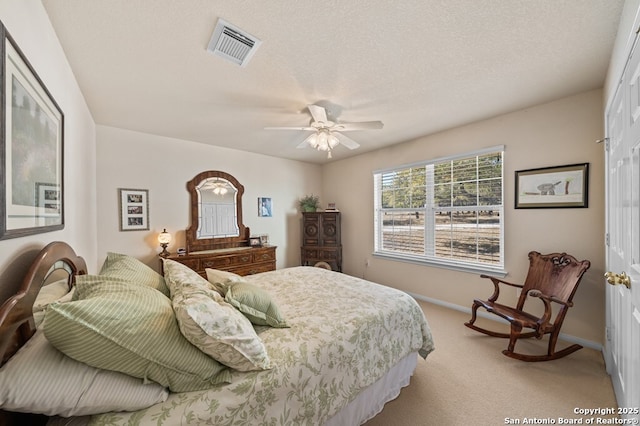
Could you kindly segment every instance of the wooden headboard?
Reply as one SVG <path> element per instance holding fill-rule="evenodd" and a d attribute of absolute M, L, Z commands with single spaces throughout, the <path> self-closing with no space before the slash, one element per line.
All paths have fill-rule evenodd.
<path fill-rule="evenodd" d="M 64 270 L 69 274 L 69 287 L 75 283 L 75 276 L 88 273 L 84 259 L 76 254 L 74 250 L 67 244 L 63 242 L 52 242 L 42 249 L 35 258 L 27 272 L 20 288 L 17 293 L 4 300 L 0 300 L 0 365 L 4 364 L 35 332 L 35 326 L 32 309 L 37 296 L 43 284 L 51 274 L 60 269 Z"/>

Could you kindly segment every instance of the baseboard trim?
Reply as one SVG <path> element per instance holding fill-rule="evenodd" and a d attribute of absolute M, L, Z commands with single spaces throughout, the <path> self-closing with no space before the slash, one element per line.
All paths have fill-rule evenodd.
<path fill-rule="evenodd" d="M 406 292 L 416 299 L 455 310 L 467 313 L 471 316 L 471 308 L 462 306 L 417 294 L 409 292 Z M 598 351 L 603 352 L 603 348 L 602 344 L 570 335 L 569 335 L 560 332 L 559 339 L 571 343 L 575 343 Z M 495 315 L 492 315 L 484 311 L 478 310 L 477 316 L 487 319 L 499 322 L 507 323 L 507 321 Z"/>

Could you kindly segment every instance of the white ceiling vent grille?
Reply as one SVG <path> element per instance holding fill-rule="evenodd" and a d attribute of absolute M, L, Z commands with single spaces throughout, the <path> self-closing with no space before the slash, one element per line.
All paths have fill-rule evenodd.
<path fill-rule="evenodd" d="M 261 41 L 255 37 L 221 19 L 219 19 L 210 42 L 207 49 L 208 51 L 224 58 L 243 67 L 247 64 L 261 43 Z"/>

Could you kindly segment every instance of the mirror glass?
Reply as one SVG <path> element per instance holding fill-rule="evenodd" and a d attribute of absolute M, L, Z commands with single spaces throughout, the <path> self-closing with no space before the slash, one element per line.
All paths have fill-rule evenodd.
<path fill-rule="evenodd" d="M 201 181 L 196 187 L 198 198 L 198 227 L 196 233 L 196 239 L 235 237 L 240 236 L 240 230 L 238 226 L 237 207 L 237 200 L 238 190 L 229 180 L 219 177 L 210 177 Z"/>

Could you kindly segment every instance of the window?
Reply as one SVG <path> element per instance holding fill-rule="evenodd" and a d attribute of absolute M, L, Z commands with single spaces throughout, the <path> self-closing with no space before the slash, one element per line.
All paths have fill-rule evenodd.
<path fill-rule="evenodd" d="M 439 159 L 374 173 L 375 231 L 375 246 L 374 255 L 476 272 L 485 271 L 504 274 L 503 214 L 503 146 L 457 156 Z"/>

